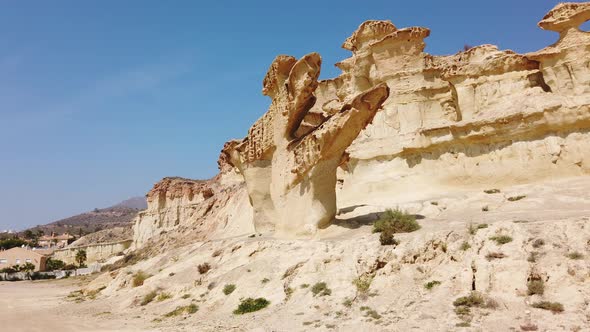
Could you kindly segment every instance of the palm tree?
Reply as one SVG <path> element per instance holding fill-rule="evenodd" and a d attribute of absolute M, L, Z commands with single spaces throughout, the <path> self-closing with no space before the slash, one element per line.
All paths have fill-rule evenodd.
<path fill-rule="evenodd" d="M 79 266 L 80 267 L 82 267 L 85 262 L 87 258 L 87 255 L 85 250 L 78 250 L 76 254 L 75 259 Z"/>

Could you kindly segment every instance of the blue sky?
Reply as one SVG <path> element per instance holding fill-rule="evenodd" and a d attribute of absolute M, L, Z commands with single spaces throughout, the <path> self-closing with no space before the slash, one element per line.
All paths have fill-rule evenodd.
<path fill-rule="evenodd" d="M 337 76 L 339 71 L 332 65 L 350 55 L 339 46 L 366 19 L 390 19 L 397 27 L 424 26 L 433 30 L 427 41 L 427 52 L 434 54 L 453 54 L 466 45 L 489 43 L 520 52 L 537 50 L 555 41 L 557 34 L 540 30 L 536 24 L 558 1 L 348 1 L 62 1 L 5 1 L 0 12 L 0 229 L 19 229 L 52 221 L 97 207 L 105 207 L 132 196 L 144 195 L 156 181 L 166 176 L 205 178 L 215 175 L 218 153 L 226 140 L 244 137 L 250 124 L 266 111 L 269 100 L 260 93 L 262 80 L 268 66 L 277 54 L 289 54 L 299 57 L 315 50 L 323 56 L 322 78 Z"/>

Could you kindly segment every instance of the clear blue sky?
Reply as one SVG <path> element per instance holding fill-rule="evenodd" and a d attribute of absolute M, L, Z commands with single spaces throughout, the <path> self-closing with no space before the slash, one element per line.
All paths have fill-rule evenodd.
<path fill-rule="evenodd" d="M 557 34 L 540 30 L 535 24 L 559 1 L 359 1 L 104 1 L 12 1 L 3 3 L 0 13 L 0 228 L 22 229 L 28 226 L 45 223 L 97 207 L 105 207 L 132 196 L 143 195 L 163 176 L 206 178 L 215 175 L 218 154 L 225 140 L 244 137 L 248 128 L 267 108 L 269 100 L 260 94 L 262 77 L 276 54 L 301 56 L 314 50 L 323 56 L 322 78 L 337 76 L 339 71 L 332 65 L 350 55 L 339 46 L 366 19 L 391 19 L 398 27 L 424 26 L 433 30 L 427 41 L 427 51 L 433 54 L 452 54 L 464 46 L 488 43 L 521 52 L 537 50 L 555 41 Z"/>

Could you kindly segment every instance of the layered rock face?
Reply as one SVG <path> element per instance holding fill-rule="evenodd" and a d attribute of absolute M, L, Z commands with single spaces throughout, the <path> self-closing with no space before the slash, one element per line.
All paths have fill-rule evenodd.
<path fill-rule="evenodd" d="M 308 235 L 333 221 L 338 208 L 367 204 L 385 207 L 439 196 L 451 189 L 469 189 L 525 183 L 554 178 L 590 174 L 590 33 L 579 30 L 579 26 L 590 18 L 590 3 L 559 4 L 538 23 L 542 29 L 559 32 L 559 41 L 537 52 L 520 54 L 491 45 L 478 46 L 451 56 L 434 56 L 424 52 L 425 41 L 431 31 L 422 27 L 398 28 L 388 21 L 366 21 L 342 44 L 354 54 L 336 65 L 343 71 L 338 78 L 317 82 L 322 61 L 318 54 L 312 53 L 298 60 L 289 56 L 278 56 L 271 65 L 263 83 L 263 93 L 273 99 L 270 108 L 250 129 L 246 138 L 227 142 L 220 156 L 220 175 L 210 180 L 165 179 L 148 194 L 149 208 L 136 219 L 135 243 L 141 244 L 151 237 L 182 225 L 207 224 L 217 228 L 211 220 L 221 220 L 222 225 L 236 224 L 241 231 L 254 227 L 259 232 L 274 232 L 279 235 Z M 240 172 L 247 185 L 233 175 Z"/>
<path fill-rule="evenodd" d="M 590 33 L 579 30 L 579 25 L 590 18 L 590 4 L 559 4 L 538 24 L 544 29 L 560 32 L 560 38 L 556 43 L 540 51 L 521 55 L 489 45 L 478 46 L 451 56 L 435 56 L 424 53 L 424 39 L 429 33 L 428 29 L 416 27 L 401 29 L 386 21 L 366 21 L 344 44 L 354 55 L 338 64 L 344 73 L 337 79 L 320 83 L 319 91 L 326 93 L 317 99 L 327 100 L 345 92 L 364 90 L 385 82 L 391 89 L 391 94 L 374 120 L 349 147 L 350 162 L 340 174 L 343 185 L 338 197 L 343 206 L 362 203 L 387 205 L 399 202 L 431 197 L 450 187 L 478 187 L 529 182 L 549 178 L 590 174 Z"/>
<path fill-rule="evenodd" d="M 136 218 L 133 230 L 133 248 L 142 247 L 149 240 L 157 236 L 183 227 L 195 233 L 193 239 L 208 239 L 216 236 L 218 231 L 222 231 L 225 236 L 248 233 L 254 231 L 251 226 L 252 212 L 247 200 L 243 184 L 232 172 L 227 171 L 210 180 L 193 180 L 175 177 L 166 178 L 155 184 L 153 188 L 147 195 L 148 208 L 144 211 L 140 212 Z"/>

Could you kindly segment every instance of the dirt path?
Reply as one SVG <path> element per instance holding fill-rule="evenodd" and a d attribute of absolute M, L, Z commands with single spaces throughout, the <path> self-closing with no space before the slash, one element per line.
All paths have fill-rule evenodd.
<path fill-rule="evenodd" d="M 71 302 L 66 299 L 69 293 L 80 288 L 80 280 L 72 278 L 67 280 L 6 282 L 0 282 L 0 330 L 13 332 L 60 331 L 66 332 L 73 331 L 146 331 L 150 329 L 132 324 L 122 318 L 114 317 L 108 320 L 101 319 L 95 314 L 86 313 L 81 309 L 85 306 Z M 91 312 L 98 313 L 102 312 L 100 308 L 92 308 Z"/>

